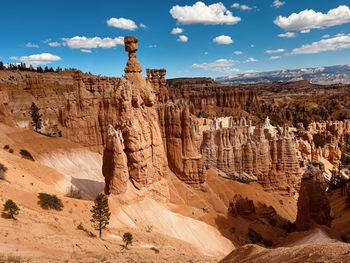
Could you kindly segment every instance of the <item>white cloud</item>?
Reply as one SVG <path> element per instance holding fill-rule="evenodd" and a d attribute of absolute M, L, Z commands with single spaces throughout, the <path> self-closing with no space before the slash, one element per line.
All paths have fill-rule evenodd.
<path fill-rule="evenodd" d="M 57 42 L 51 42 L 47 44 L 51 47 L 56 47 L 61 46 L 61 43 Z"/>
<path fill-rule="evenodd" d="M 154 44 L 155 45 L 150 45 L 147 47 L 152 48 L 156 48 L 158 46 Z"/>
<path fill-rule="evenodd" d="M 230 36 L 222 35 L 215 37 L 213 40 L 214 43 L 222 45 L 228 45 L 233 43 L 234 42 Z"/>
<path fill-rule="evenodd" d="M 28 42 L 26 45 L 26 47 L 31 48 L 39 48 L 39 45 L 31 43 L 32 42 Z"/>
<path fill-rule="evenodd" d="M 292 32 L 288 32 L 284 33 L 278 34 L 278 37 L 285 38 L 295 38 L 296 37 L 296 33 Z"/>
<path fill-rule="evenodd" d="M 285 49 L 277 49 L 275 50 L 266 50 L 265 53 L 270 54 L 280 53 L 285 52 Z"/>
<path fill-rule="evenodd" d="M 56 61 L 60 61 L 61 59 L 60 57 L 49 53 L 43 53 L 39 54 L 35 54 L 28 56 L 14 57 L 16 56 L 10 57 L 11 60 L 15 60 L 26 63 L 26 64 L 36 66 L 42 65 L 46 65 Z"/>
<path fill-rule="evenodd" d="M 324 35 L 323 34 L 322 38 L 329 38 L 331 36 L 328 34 Z"/>
<path fill-rule="evenodd" d="M 311 43 L 312 44 L 302 45 L 301 47 L 293 49 L 292 53 L 290 54 L 312 54 L 324 52 L 329 51 L 336 51 L 350 48 L 350 34 L 348 35 L 337 36 L 330 38 L 322 39 L 322 40 Z"/>
<path fill-rule="evenodd" d="M 188 37 L 185 35 L 179 35 L 178 39 L 177 40 L 177 41 L 182 42 L 188 42 Z"/>
<path fill-rule="evenodd" d="M 41 42 L 46 44 L 52 41 L 52 39 L 50 38 L 46 39 L 41 41 Z"/>
<path fill-rule="evenodd" d="M 300 33 L 302 34 L 306 34 L 310 33 L 311 30 L 309 29 L 304 29 L 306 30 L 301 30 Z"/>
<path fill-rule="evenodd" d="M 206 51 L 202 54 L 206 55 L 210 54 Z"/>
<path fill-rule="evenodd" d="M 80 51 L 84 53 L 92 53 L 92 51 L 88 49 L 81 49 Z"/>
<path fill-rule="evenodd" d="M 236 55 L 241 55 L 244 53 L 242 51 L 236 50 L 238 51 L 234 51 L 233 54 Z"/>
<path fill-rule="evenodd" d="M 268 59 L 273 60 L 279 59 L 282 57 L 280 56 L 272 56 Z"/>
<path fill-rule="evenodd" d="M 204 2 L 198 1 L 194 5 L 190 6 L 180 6 L 178 5 L 174 6 L 170 9 L 170 13 L 174 19 L 176 19 L 179 24 L 195 24 L 214 25 L 223 24 L 232 25 L 240 22 L 241 18 L 233 16 L 232 12 L 228 11 L 224 5 L 221 2 L 212 4 L 207 6 Z"/>
<path fill-rule="evenodd" d="M 178 27 L 176 27 L 172 29 L 171 34 L 173 34 L 174 35 L 183 33 L 183 29 Z"/>
<path fill-rule="evenodd" d="M 118 45 L 124 45 L 124 38 L 122 37 L 110 38 L 103 38 L 97 37 L 89 38 L 82 36 L 74 36 L 76 37 L 68 38 L 63 38 L 64 43 L 62 44 L 71 48 L 76 49 L 82 49 L 103 48 L 110 48 L 114 47 Z"/>
<path fill-rule="evenodd" d="M 350 22 L 350 11 L 349 7 L 345 5 L 341 5 L 334 9 L 329 10 L 326 14 L 309 9 L 304 10 L 298 13 L 293 13 L 288 17 L 279 16 L 273 21 L 276 25 L 285 30 L 294 31 L 300 31 L 313 29 L 320 28 L 325 28 L 343 24 Z"/>
<path fill-rule="evenodd" d="M 123 18 L 111 18 L 107 20 L 107 22 L 108 26 L 122 29 L 126 30 L 130 30 L 132 31 L 138 28 L 138 27 L 134 21 L 129 19 Z"/>
<path fill-rule="evenodd" d="M 253 9 L 253 7 L 248 6 L 248 5 L 236 3 L 235 3 L 230 7 L 244 11 L 248 11 Z"/>
<path fill-rule="evenodd" d="M 244 63 L 257 62 L 258 60 L 257 59 L 253 57 L 249 57 L 248 59 L 244 61 Z"/>
<path fill-rule="evenodd" d="M 235 68 L 232 67 L 239 63 L 238 62 L 230 59 L 219 59 L 213 62 L 207 62 L 199 64 L 193 64 L 192 67 L 197 69 L 201 69 L 205 70 L 210 71 L 225 73 L 232 73 L 239 72 L 239 69 Z"/>
<path fill-rule="evenodd" d="M 281 6 L 285 5 L 285 2 L 280 0 L 274 0 L 273 5 L 275 8 L 280 8 Z"/>
<path fill-rule="evenodd" d="M 146 30 L 148 30 L 148 26 L 144 24 L 141 23 L 139 26 L 143 29 Z"/>

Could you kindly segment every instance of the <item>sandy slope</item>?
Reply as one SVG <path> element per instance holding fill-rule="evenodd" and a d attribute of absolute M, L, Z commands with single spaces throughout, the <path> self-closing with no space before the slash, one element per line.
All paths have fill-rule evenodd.
<path fill-rule="evenodd" d="M 40 262 L 63 261 L 70 258 L 71 253 L 78 253 L 73 261 L 82 261 L 89 258 L 94 259 L 98 262 L 100 257 L 113 260 L 121 257 L 122 261 L 135 262 L 143 261 L 148 262 L 164 261 L 183 262 L 191 259 L 196 262 L 214 262 L 231 251 L 234 247 L 230 241 L 222 236 L 217 229 L 203 222 L 171 211 L 172 206 L 163 200 L 166 196 L 153 200 L 152 189 L 146 189 L 142 194 L 130 193 L 132 202 L 115 200 L 111 197 L 110 204 L 112 213 L 111 224 L 104 236 L 104 240 L 87 237 L 86 233 L 77 229 L 77 225 L 81 223 L 90 231 L 96 232 L 90 226 L 90 210 L 92 202 L 88 200 L 77 200 L 64 197 L 66 187 L 72 183 L 82 189 L 86 198 L 91 199 L 95 197 L 97 193 L 103 189 L 103 178 L 100 172 L 101 162 L 101 156 L 61 138 L 49 138 L 30 131 L 11 128 L 0 124 L 0 147 L 8 143 L 14 150 L 14 155 L 0 148 L 0 160 L 8 169 L 6 176 L 6 181 L 0 181 L 0 202 L 4 203 L 7 199 L 12 199 L 21 207 L 21 212 L 16 221 L 0 218 L 0 237 L 1 253 L 18 255 L 27 258 L 31 258 Z M 62 199 L 65 207 L 61 212 L 42 210 L 37 203 L 37 194 L 40 192 L 54 193 Z M 123 251 L 121 247 L 121 235 L 128 230 L 134 234 L 136 240 L 130 251 Z M 33 162 L 20 157 L 19 152 L 21 148 L 29 150 L 37 161 Z M 153 246 L 160 250 L 159 255 L 149 248 Z M 150 191 L 150 198 L 146 197 L 146 192 Z"/>

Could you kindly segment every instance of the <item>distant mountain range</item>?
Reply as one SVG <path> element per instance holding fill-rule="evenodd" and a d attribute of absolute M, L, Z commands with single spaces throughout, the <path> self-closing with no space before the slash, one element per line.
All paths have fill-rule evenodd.
<path fill-rule="evenodd" d="M 216 80 L 217 82 L 226 83 L 248 83 L 271 82 L 286 82 L 302 80 L 308 80 L 312 83 L 319 84 L 338 84 L 336 83 L 350 84 L 350 64 L 348 65 L 341 65 L 325 67 L 310 68 L 306 68 L 289 70 L 284 70 L 264 72 L 256 72 L 241 74 L 233 76 L 218 77 Z"/>

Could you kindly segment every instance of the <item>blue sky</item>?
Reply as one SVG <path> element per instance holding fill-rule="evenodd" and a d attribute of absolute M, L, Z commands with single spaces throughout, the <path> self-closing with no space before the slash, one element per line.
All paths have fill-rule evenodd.
<path fill-rule="evenodd" d="M 349 64 L 350 52 L 350 0 L 309 0 L 305 1 L 287 0 L 252 0 L 210 1 L 162 0 L 134 1 L 104 0 L 49 1 L 45 0 L 27 1 L 12 0 L 1 2 L 2 17 L 0 53 L 1 60 L 7 63 L 25 62 L 40 65 L 67 67 L 73 67 L 96 74 L 118 76 L 122 74 L 127 57 L 121 42 L 124 35 L 136 35 L 139 39 L 139 48 L 138 57 L 143 67 L 158 68 L 167 68 L 167 77 L 196 76 L 210 76 L 214 77 L 254 71 L 264 71 L 282 69 L 324 66 L 342 64 Z M 171 34 L 172 30 L 177 27 L 181 33 Z"/>

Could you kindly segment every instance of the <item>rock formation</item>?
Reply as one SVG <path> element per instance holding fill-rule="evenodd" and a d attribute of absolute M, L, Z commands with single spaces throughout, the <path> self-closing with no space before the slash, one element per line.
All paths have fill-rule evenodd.
<path fill-rule="evenodd" d="M 315 161 L 311 161 L 306 172 L 304 174 L 302 178 L 298 201 L 297 205 L 298 207 L 297 217 L 296 221 L 296 225 L 299 230 L 305 230 L 311 228 L 313 224 L 330 225 L 332 219 L 330 213 L 331 215 L 331 210 L 329 201 L 326 194 L 326 184 L 324 176 L 324 166 L 321 162 Z"/>
<path fill-rule="evenodd" d="M 202 183 L 205 181 L 201 154 L 198 151 L 196 146 L 194 130 L 190 116 L 188 106 L 175 104 L 168 102 L 167 104 L 160 106 L 159 113 L 163 139 L 164 142 L 168 160 L 169 168 L 183 181 L 190 184 L 195 184 Z"/>
<path fill-rule="evenodd" d="M 152 85 L 141 76 L 140 72 L 141 68 L 136 58 L 136 53 L 138 46 L 136 37 L 125 37 L 125 49 L 129 54 L 129 58 L 125 70 L 126 74 L 125 78 L 121 78 L 121 84 L 116 93 L 119 104 L 119 109 L 114 126 L 117 132 L 110 128 L 108 134 L 106 148 L 104 152 L 104 160 L 103 169 L 106 180 L 106 193 L 122 193 L 126 191 L 126 184 L 128 176 L 137 189 L 151 184 L 160 180 L 166 173 L 166 157 L 159 124 L 157 106 L 157 102 Z"/>
<path fill-rule="evenodd" d="M 229 176 L 233 178 L 244 176 L 251 178 L 257 177 L 258 182 L 262 184 L 267 190 L 278 190 L 292 192 L 291 186 L 296 187 L 299 175 L 299 166 L 296 154 L 294 143 L 289 133 L 287 128 L 278 131 L 271 127 L 269 121 L 263 126 L 258 126 L 246 125 L 247 121 L 235 123 L 225 128 L 213 128 L 203 132 L 203 140 L 201 146 L 201 152 L 203 156 L 203 160 L 207 168 L 217 168 L 224 172 Z"/>

